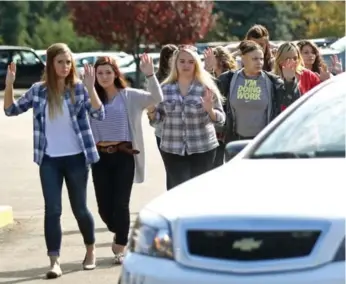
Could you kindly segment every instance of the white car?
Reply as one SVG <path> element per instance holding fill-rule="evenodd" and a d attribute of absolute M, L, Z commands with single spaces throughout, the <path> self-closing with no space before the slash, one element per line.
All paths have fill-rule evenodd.
<path fill-rule="evenodd" d="M 132 63 L 133 57 L 130 55 L 124 52 L 115 52 L 109 51 L 111 52 L 96 51 L 98 52 L 86 52 L 78 53 L 74 54 L 74 58 L 78 72 L 79 76 L 82 76 L 84 72 L 84 64 L 89 64 L 94 65 L 98 58 L 102 56 L 109 56 L 115 58 L 118 64 L 119 64 L 119 68 L 128 66 Z"/>
<path fill-rule="evenodd" d="M 346 74 L 343 73 L 323 83 L 303 96 L 288 108 L 252 141 L 238 141 L 227 144 L 230 155 L 242 151 L 225 165 L 187 182 L 160 196 L 151 202 L 141 211 L 132 231 L 122 269 L 121 284 L 280 284 L 345 284 L 345 204 L 344 191 L 346 187 L 345 170 Z"/>

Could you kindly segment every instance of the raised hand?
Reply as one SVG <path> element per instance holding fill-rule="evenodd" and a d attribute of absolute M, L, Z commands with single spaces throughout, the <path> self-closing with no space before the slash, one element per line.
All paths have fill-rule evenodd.
<path fill-rule="evenodd" d="M 337 55 L 333 55 L 332 57 L 331 55 L 332 67 L 330 71 L 334 73 L 334 74 L 338 74 L 342 73 L 343 69 L 342 71 L 342 64 Z"/>
<path fill-rule="evenodd" d="M 282 73 L 285 80 L 290 81 L 294 79 L 296 74 L 296 70 L 297 64 L 294 60 L 290 59 L 287 59 L 282 66 Z"/>
<path fill-rule="evenodd" d="M 207 89 L 204 96 L 202 97 L 201 98 L 202 103 L 203 107 L 204 108 L 206 112 L 210 112 L 213 108 L 213 94 L 211 90 Z"/>
<path fill-rule="evenodd" d="M 216 67 L 216 59 L 213 51 L 212 48 L 209 48 L 205 50 L 203 56 L 204 54 L 205 68 L 206 70 L 210 71 Z"/>
<path fill-rule="evenodd" d="M 12 62 L 8 65 L 7 72 L 5 82 L 6 85 L 8 86 L 13 85 L 15 80 L 16 74 L 16 64 L 13 62 Z"/>
<path fill-rule="evenodd" d="M 150 76 L 154 74 L 154 66 L 152 58 L 147 54 L 145 53 L 141 55 L 140 60 L 140 68 L 144 75 L 146 76 Z"/>
<path fill-rule="evenodd" d="M 92 89 L 94 88 L 95 80 L 95 72 L 94 67 L 88 64 L 85 64 L 84 67 L 83 82 L 87 89 Z"/>
<path fill-rule="evenodd" d="M 319 68 L 320 72 L 321 73 L 317 74 L 321 81 L 322 82 L 329 79 L 331 76 L 331 74 L 327 67 L 321 67 Z"/>

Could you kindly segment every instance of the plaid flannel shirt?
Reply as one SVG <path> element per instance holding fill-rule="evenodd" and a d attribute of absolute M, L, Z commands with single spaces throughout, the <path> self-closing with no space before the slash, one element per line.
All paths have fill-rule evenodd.
<path fill-rule="evenodd" d="M 103 104 L 100 109 L 96 110 L 92 108 L 89 96 L 87 91 L 83 84 L 80 82 L 75 85 L 75 103 L 71 103 L 70 95 L 68 91 L 64 94 L 64 98 L 67 102 L 74 130 L 82 147 L 86 159 L 86 163 L 89 164 L 95 163 L 100 159 L 96 147 L 90 126 L 88 113 L 93 117 L 102 120 L 105 118 L 105 114 Z M 7 116 L 16 116 L 27 111 L 31 108 L 33 108 L 33 118 L 34 152 L 34 162 L 40 165 L 44 156 L 46 147 L 45 127 L 46 115 L 45 110 L 47 103 L 47 89 L 41 82 L 33 84 L 33 85 L 30 89 L 8 108 L 4 110 Z"/>
<path fill-rule="evenodd" d="M 216 122 L 212 121 L 208 113 L 204 110 L 201 99 L 204 95 L 206 90 L 204 86 L 198 82 L 194 82 L 190 87 L 186 96 L 181 96 L 178 84 L 176 83 L 163 85 L 162 88 L 164 99 L 157 107 L 156 116 L 153 123 L 162 122 L 161 143 L 160 147 L 162 151 L 169 153 L 180 155 L 202 153 L 209 151 L 215 148 L 219 145 L 216 135 L 214 123 L 223 125 L 225 118 L 225 114 L 220 99 L 215 97 L 214 102 L 214 108 L 216 115 Z"/>

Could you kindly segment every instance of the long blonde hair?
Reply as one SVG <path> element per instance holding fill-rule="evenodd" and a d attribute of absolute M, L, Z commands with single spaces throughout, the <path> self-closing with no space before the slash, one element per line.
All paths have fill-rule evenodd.
<path fill-rule="evenodd" d="M 288 52 L 295 51 L 297 54 L 297 63 L 296 72 L 297 74 L 301 74 L 301 73 L 304 68 L 304 62 L 299 49 L 297 45 L 291 42 L 287 42 L 280 45 L 280 46 L 276 54 L 274 65 L 274 72 L 275 74 L 281 76 L 279 77 L 283 77 L 282 72 L 281 65 L 287 58 L 287 56 L 286 56 Z"/>
<path fill-rule="evenodd" d="M 65 86 L 69 91 L 71 95 L 71 100 L 74 104 L 75 100 L 75 85 L 80 81 L 78 77 L 75 63 L 73 59 L 71 50 L 66 44 L 62 43 L 55 43 L 48 48 L 46 52 L 47 54 L 47 59 L 45 69 L 42 78 L 43 83 L 47 88 L 47 96 L 49 115 L 50 118 L 54 118 L 58 113 L 62 113 L 62 94 L 58 87 L 58 78 L 54 66 L 54 60 L 57 55 L 64 53 L 68 53 L 71 57 L 71 69 L 69 74 L 65 79 Z"/>
<path fill-rule="evenodd" d="M 217 86 L 214 81 L 214 79 L 203 67 L 202 62 L 196 51 L 188 46 L 186 47 L 180 47 L 174 54 L 172 60 L 172 64 L 170 72 L 167 78 L 163 81 L 161 85 L 170 84 L 177 82 L 179 76 L 177 68 L 177 63 L 179 56 L 181 52 L 186 52 L 190 54 L 194 58 L 195 64 L 195 80 L 197 81 L 207 88 L 211 90 L 214 95 L 214 100 L 218 98 L 221 102 L 224 100 Z"/>

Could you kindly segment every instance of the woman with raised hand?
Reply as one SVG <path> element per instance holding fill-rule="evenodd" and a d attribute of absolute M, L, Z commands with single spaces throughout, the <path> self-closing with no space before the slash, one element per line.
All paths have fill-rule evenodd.
<path fill-rule="evenodd" d="M 280 46 L 277 52 L 274 64 L 274 68 L 273 72 L 277 75 L 283 78 L 283 66 L 285 66 L 287 62 L 294 62 L 295 68 L 295 72 L 294 77 L 297 81 L 299 90 L 302 96 L 304 94 L 316 86 L 321 82 L 320 75 L 317 75 L 312 71 L 306 68 L 305 68 L 303 59 L 300 51 L 297 45 L 291 42 L 286 42 Z M 322 76 L 323 78 L 330 77 L 329 71 L 325 70 L 321 70 L 323 75 Z"/>
<path fill-rule="evenodd" d="M 227 98 L 226 107 L 226 123 L 224 129 L 225 143 L 237 140 L 252 139 L 269 123 L 281 112 L 283 106 L 287 106 L 294 102 L 300 95 L 297 85 L 297 81 L 295 77 L 295 63 L 289 60 L 282 65 L 283 79 L 269 72 L 263 70 L 264 58 L 264 52 L 262 47 L 254 41 L 245 40 L 240 43 L 240 51 L 244 67 L 236 71 L 229 71 L 219 76 L 218 80 L 221 93 Z M 226 160 L 228 159 L 226 154 Z"/>
<path fill-rule="evenodd" d="M 342 72 L 342 66 L 340 61 L 337 55 L 332 55 L 330 59 L 331 61 L 331 65 L 329 69 L 323 58 L 318 47 L 311 41 L 306 40 L 302 40 L 297 43 L 304 63 L 304 67 L 309 70 L 315 73 L 319 78 L 321 82 L 325 81 L 329 79 L 334 75 L 336 75 Z"/>
<path fill-rule="evenodd" d="M 99 57 L 94 66 L 96 75 L 95 88 L 105 108 L 106 117 L 102 122 L 91 117 L 91 125 L 100 158 L 98 162 L 92 165 L 92 175 L 100 217 L 114 235 L 112 245 L 115 264 L 121 264 L 123 260 L 125 247 L 127 243 L 130 225 L 130 212 L 129 205 L 133 182 L 142 183 L 144 179 L 145 162 L 144 157 L 144 143 L 142 125 L 142 118 L 143 110 L 162 101 L 162 92 L 158 81 L 154 73 L 154 67 L 152 59 L 148 54 L 142 54 L 140 68 L 148 80 L 148 91 L 126 87 L 126 82 L 115 60 L 110 57 Z"/>
<path fill-rule="evenodd" d="M 154 123 L 158 122 L 162 123 L 162 133 L 160 146 L 167 170 L 171 174 L 172 182 L 168 190 L 188 180 L 204 173 L 212 169 L 217 148 L 219 144 L 216 135 L 214 124 L 223 124 L 225 117 L 222 105 L 222 97 L 211 75 L 202 67 L 202 63 L 194 46 L 186 45 L 181 45 L 174 55 L 170 75 L 162 82 L 163 102 L 156 107 L 156 113 L 151 116 Z"/>
<path fill-rule="evenodd" d="M 84 84 L 78 80 L 76 68 L 70 49 L 66 44 L 57 43 L 50 46 L 47 50 L 47 61 L 42 81 L 36 83 L 22 96 L 16 102 L 13 97 L 13 86 L 16 74 L 16 67 L 14 63 L 10 64 L 7 71 L 4 104 L 5 115 L 10 116 L 18 116 L 33 107 L 34 162 L 38 164 L 45 206 L 44 221 L 44 230 L 47 249 L 47 253 L 50 259 L 50 270 L 46 273 L 47 278 L 56 278 L 62 275 L 59 258 L 62 238 L 62 232 L 60 219 L 62 212 L 62 188 L 65 181 L 73 213 L 76 219 L 86 247 L 86 253 L 82 265 L 85 270 L 93 270 L 96 265 L 94 220 L 87 206 L 87 185 L 89 169 L 89 165 L 97 162 L 99 157 L 89 123 L 89 115 L 96 119 L 101 120 L 105 118 L 104 108 L 94 87 L 95 75 L 92 66 L 85 66 L 85 75 Z"/>

